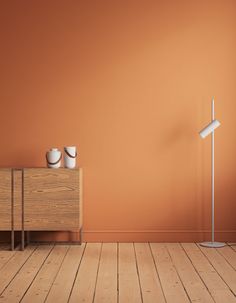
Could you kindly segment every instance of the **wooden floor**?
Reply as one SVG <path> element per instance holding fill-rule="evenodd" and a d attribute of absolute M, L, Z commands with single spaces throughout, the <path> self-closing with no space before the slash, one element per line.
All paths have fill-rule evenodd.
<path fill-rule="evenodd" d="M 173 243 L 169 244 L 155 243 L 88 243 L 81 245 L 51 245 L 29 246 L 23 252 L 19 251 L 12 252 L 6 250 L 4 246 L 0 247 L 0 302 L 27 302 L 31 303 L 44 302 L 63 303 L 67 302 L 124 303 L 143 303 L 167 302 L 174 303 L 197 302 L 212 302 L 227 303 L 236 302 L 236 245 L 229 245 L 221 249 L 204 248 L 192 243 Z"/>

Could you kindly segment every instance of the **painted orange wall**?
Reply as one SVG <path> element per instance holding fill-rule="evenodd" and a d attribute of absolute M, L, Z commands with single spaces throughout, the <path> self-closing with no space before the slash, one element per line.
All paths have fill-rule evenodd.
<path fill-rule="evenodd" d="M 236 1 L 230 0 L 168 1 L 164 0 L 78 1 L 41 0 L 31 1 L 6 0 L 0 2 L 1 69 L 0 76 L 0 96 L 1 108 L 0 131 L 1 135 L 0 166 L 45 166 L 45 151 L 52 147 L 60 147 L 75 144 L 79 150 L 79 164 L 84 170 L 84 219 L 85 241 L 196 241 L 209 238 L 210 218 L 210 139 L 201 140 L 197 132 L 210 120 L 210 97 L 215 96 L 217 118 L 223 123 L 216 133 L 216 180 L 216 226 L 218 240 L 236 241 L 236 170 L 235 166 L 236 152 L 236 81 Z M 60 239 L 66 238 L 65 233 L 51 236 Z M 44 240 L 48 235 L 39 236 Z"/>

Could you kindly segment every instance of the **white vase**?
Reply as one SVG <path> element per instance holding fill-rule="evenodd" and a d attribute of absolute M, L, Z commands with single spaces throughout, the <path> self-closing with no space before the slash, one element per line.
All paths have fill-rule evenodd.
<path fill-rule="evenodd" d="M 76 163 L 77 151 L 75 146 L 71 146 L 67 147 L 64 147 L 64 164 L 65 168 L 69 168 L 71 169 L 76 167 Z"/>
<path fill-rule="evenodd" d="M 61 161 L 62 155 L 61 151 L 56 148 L 55 148 L 50 149 L 46 154 L 47 166 L 50 168 L 59 168 L 61 165 Z"/>

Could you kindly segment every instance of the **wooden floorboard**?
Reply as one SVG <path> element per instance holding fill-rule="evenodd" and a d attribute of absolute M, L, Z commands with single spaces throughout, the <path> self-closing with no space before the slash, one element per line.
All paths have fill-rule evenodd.
<path fill-rule="evenodd" d="M 52 246 L 48 246 L 44 245 L 46 246 L 40 246 L 34 251 L 25 264 L 24 264 L 15 277 L 5 290 L 0 297 L 0 302 L 13 303 L 17 303 L 23 296 L 31 284 L 33 280 L 37 274 L 43 263 L 49 254 L 52 248 Z"/>
<path fill-rule="evenodd" d="M 236 250 L 236 243 L 230 243 L 229 245 L 235 252 Z"/>
<path fill-rule="evenodd" d="M 60 269 L 53 283 L 45 302 L 50 303 L 48 302 L 64 303 L 68 301 L 70 295 L 77 271 L 78 271 L 81 259 L 84 251 L 85 245 L 85 244 L 80 245 L 82 246 L 71 246 L 68 251 L 63 261 Z"/>
<path fill-rule="evenodd" d="M 214 301 L 207 289 L 207 288 L 196 271 L 188 257 L 180 245 L 181 244 L 172 243 L 167 245 L 167 247 L 177 271 L 189 297 L 192 302 L 203 302 L 210 303 Z"/>
<path fill-rule="evenodd" d="M 87 243 L 80 245 L 36 245 L 28 246 L 25 250 L 12 252 L 0 246 L 0 302 L 11 303 L 25 302 L 30 303 L 81 303 L 165 303 L 180 303 L 197 302 L 212 303 L 236 303 L 236 253 L 235 246 L 227 246 L 219 249 L 202 247 L 193 243 Z"/>
<path fill-rule="evenodd" d="M 165 303 L 165 300 L 163 292 L 158 273 L 157 273 L 155 265 L 150 248 L 148 243 L 136 243 L 135 246 L 136 257 L 139 277 L 140 281 L 142 296 L 144 303 L 151 303 L 156 301 L 161 303 Z"/>
<path fill-rule="evenodd" d="M 55 246 L 48 257 L 46 261 L 41 268 L 37 275 L 21 302 L 28 303 L 33 303 L 44 302 L 55 278 L 68 249 L 68 246 L 64 245 L 60 245 L 62 246 Z"/>
<path fill-rule="evenodd" d="M 233 268 L 226 260 L 215 248 L 211 248 L 203 247 L 199 246 L 199 247 L 203 253 L 208 259 L 211 263 L 214 268 L 225 282 L 234 294 L 236 297 L 236 272 Z"/>
<path fill-rule="evenodd" d="M 118 292 L 117 285 L 117 243 L 104 243 L 102 247 L 100 262 L 97 280 L 96 290 L 94 302 L 97 303 L 106 303 L 108 302 L 113 303 L 117 303 L 117 290 Z"/>
<path fill-rule="evenodd" d="M 119 282 L 119 294 L 118 292 L 119 299 L 118 303 L 141 303 L 142 301 L 141 291 L 140 287 L 138 274 L 135 255 L 134 246 L 132 243 L 119 243 L 119 253 L 118 260 L 119 264 L 118 268 Z"/>
<path fill-rule="evenodd" d="M 72 291 L 69 302 L 74 303 L 81 303 L 79 302 L 88 303 L 92 303 L 94 298 L 96 286 L 97 279 L 97 275 L 98 271 L 102 245 L 101 243 L 87 243 L 85 251 L 83 257 Z"/>
<path fill-rule="evenodd" d="M 180 303 L 186 303 L 190 302 L 187 294 L 175 268 L 174 264 L 166 247 L 165 244 L 159 243 L 151 243 L 150 245 L 156 266 L 160 279 L 167 303 L 173 303 L 171 302 Z"/>
<path fill-rule="evenodd" d="M 235 252 L 233 248 L 229 246 L 224 246 L 226 247 L 218 248 L 217 250 L 228 262 L 236 271 L 236 256 Z"/>
<path fill-rule="evenodd" d="M 216 303 L 223 303 L 221 302 L 233 303 L 235 302 L 235 298 L 233 294 L 226 283 L 222 279 L 209 261 L 198 247 L 197 245 L 190 243 L 183 243 L 182 245 L 192 263 L 199 275 L 202 279 L 212 296 Z"/>
<path fill-rule="evenodd" d="M 15 255 L 15 251 L 11 251 L 5 250 L 6 249 L 1 250 L 2 248 L 1 246 L 0 251 L 0 271 L 2 267 Z"/>
<path fill-rule="evenodd" d="M 6 288 L 11 282 L 21 268 L 36 248 L 37 247 L 28 247 L 22 252 L 17 251 L 11 259 L 1 268 L 0 273 L 0 296 Z"/>

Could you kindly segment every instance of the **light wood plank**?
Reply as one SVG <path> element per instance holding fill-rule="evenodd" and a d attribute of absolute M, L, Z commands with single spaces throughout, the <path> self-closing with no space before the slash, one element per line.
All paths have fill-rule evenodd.
<path fill-rule="evenodd" d="M 19 232 L 22 228 L 22 171 L 20 170 L 15 170 L 13 171 L 14 191 L 14 208 L 13 212 L 14 220 L 13 218 L 14 226 L 14 230 L 19 230 Z"/>
<path fill-rule="evenodd" d="M 46 246 L 39 246 L 32 254 L 27 261 L 22 267 L 18 273 L 2 294 L 0 298 L 0 302 L 13 303 L 18 303 L 32 282 L 34 278 L 37 274 L 40 268 L 45 260 L 49 254 L 53 246 L 48 246 L 44 245 Z"/>
<path fill-rule="evenodd" d="M 24 168 L 24 229 L 32 231 L 35 230 L 58 230 L 75 231 L 79 229 L 80 225 L 79 219 L 80 217 L 80 205 L 82 201 L 80 201 L 80 169 L 71 169 L 61 168 L 57 169 L 39 168 Z"/>
<path fill-rule="evenodd" d="M 185 288 L 192 303 L 193 302 L 200 302 L 209 303 L 214 302 L 206 287 L 195 270 L 192 264 L 183 250 L 181 246 L 177 243 L 170 243 L 165 245 L 167 247 L 174 264 Z"/>
<path fill-rule="evenodd" d="M 16 251 L 2 250 L 0 252 L 0 276 L 1 274 L 1 268 L 15 255 Z"/>
<path fill-rule="evenodd" d="M 102 247 L 101 257 L 100 262 L 98 275 L 96 289 L 95 298 L 94 303 L 117 303 L 117 243 L 104 243 Z"/>
<path fill-rule="evenodd" d="M 230 264 L 236 271 L 236 251 L 229 246 L 224 246 L 226 247 L 218 248 L 217 250 Z"/>
<path fill-rule="evenodd" d="M 118 271 L 119 275 L 119 303 L 142 303 L 141 291 L 139 283 L 138 275 L 137 271 L 135 255 L 134 247 L 132 243 L 120 243 L 118 253 L 119 253 L 119 257 L 118 261 L 119 263 Z"/>
<path fill-rule="evenodd" d="M 55 246 L 45 262 L 41 268 L 38 274 L 25 295 L 22 300 L 22 302 L 26 303 L 33 303 L 44 302 L 45 299 L 55 278 L 58 271 L 60 267 L 64 257 L 68 250 L 68 246 L 64 245 L 57 245 L 59 246 Z"/>
<path fill-rule="evenodd" d="M 160 243 L 152 243 L 150 244 L 154 259 L 160 279 L 167 303 L 173 303 L 171 302 L 180 303 L 185 303 L 190 302 L 188 297 L 185 291 L 181 281 L 177 273 L 168 251 L 164 244 Z"/>
<path fill-rule="evenodd" d="M 57 246 L 46 254 L 47 246 L 28 246 L 25 251 L 0 251 L 0 294 L 0 302 L 12 303 L 21 302 L 35 303 L 39 302 L 56 303 L 72 302 L 95 303 L 148 303 L 163 302 L 164 296 L 167 303 L 207 302 L 226 303 L 236 303 L 236 298 L 232 290 L 235 280 L 235 252 L 230 246 L 219 249 L 209 249 L 186 243 L 182 244 L 142 243 L 134 244 L 130 243 L 112 244 L 91 243 L 80 246 Z M 160 300 L 158 297 L 162 289 L 164 294 Z"/>
<path fill-rule="evenodd" d="M 148 243 L 136 243 L 134 244 L 136 255 L 137 263 L 140 282 L 142 294 L 143 302 L 146 303 L 151 303 L 156 301 L 162 303 L 166 302 L 165 301 L 163 293 L 158 275 L 156 270 L 154 261 Z"/>
<path fill-rule="evenodd" d="M 1 268 L 0 275 L 0 294 L 2 293 L 15 276 L 20 269 L 24 264 L 36 248 L 37 247 L 29 247 L 22 251 L 16 251 L 16 252 L 12 258 Z"/>
<path fill-rule="evenodd" d="M 65 258 L 54 282 L 47 298 L 45 302 L 51 302 L 62 303 L 67 302 L 74 282 L 79 265 L 82 257 L 85 246 L 85 244 L 81 244 L 83 245 L 78 245 L 70 246 L 69 250 Z"/>
<path fill-rule="evenodd" d="M 224 281 L 220 277 L 208 260 L 202 253 L 200 249 L 198 248 L 196 244 L 190 243 L 183 243 L 182 245 L 198 273 L 204 282 L 216 303 L 220 303 L 224 302 L 231 303 L 235 303 L 236 299 Z"/>
<path fill-rule="evenodd" d="M 97 275 L 98 269 L 101 250 L 102 244 L 100 243 L 87 243 L 85 251 L 83 257 L 72 291 L 69 302 L 77 303 L 81 302 L 86 303 L 91 303 L 93 300 L 96 284 Z"/>
<path fill-rule="evenodd" d="M 0 171 L 0 230 L 11 230 L 11 210 L 12 206 L 11 201 L 11 169 L 4 168 L 1 168 Z"/>
<path fill-rule="evenodd" d="M 234 245 L 230 247 L 235 251 L 236 251 L 236 246 Z"/>
<path fill-rule="evenodd" d="M 205 255 L 222 278 L 227 284 L 235 296 L 236 294 L 236 272 L 228 263 L 225 259 L 216 249 L 213 248 L 199 247 L 201 250 Z"/>

